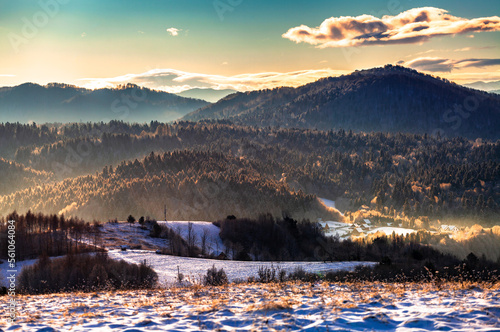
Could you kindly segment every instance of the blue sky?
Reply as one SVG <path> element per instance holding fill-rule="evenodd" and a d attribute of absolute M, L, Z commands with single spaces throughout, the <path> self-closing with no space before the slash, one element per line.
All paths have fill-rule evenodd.
<path fill-rule="evenodd" d="M 70 0 L 10 1 L 0 0 L 0 86 L 20 84 L 29 81 L 43 84 L 56 81 L 91 87 L 110 86 L 128 81 L 173 92 L 195 87 L 230 88 L 245 90 L 283 85 L 299 85 L 323 76 L 343 74 L 359 69 L 398 63 L 463 83 L 478 80 L 500 80 L 499 50 L 500 40 L 500 7 L 495 1 L 475 1 L 471 3 L 452 1 L 313 1 L 205 0 L 121 1 Z M 423 22 L 429 27 L 414 28 L 420 20 L 401 25 L 383 16 L 404 17 L 420 13 L 424 7 L 435 7 L 424 11 L 435 18 Z M 373 27 L 373 21 L 384 28 L 383 34 L 370 30 L 362 36 L 352 29 L 353 24 Z M 339 38 L 324 34 L 334 28 L 351 37 Z M 412 30 L 427 29 L 417 36 L 407 32 L 411 24 Z M 448 14 L 452 19 L 441 20 Z M 429 37 L 426 31 L 435 31 Z M 454 26 L 444 26 L 451 21 Z"/>

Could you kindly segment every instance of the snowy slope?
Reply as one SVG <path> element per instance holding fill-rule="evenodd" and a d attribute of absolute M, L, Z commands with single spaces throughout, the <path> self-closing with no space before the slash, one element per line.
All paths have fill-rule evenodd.
<path fill-rule="evenodd" d="M 318 196 L 318 198 L 322 204 L 323 203 L 326 207 L 329 207 L 337 210 L 338 211 L 336 208 L 335 201 L 330 200 L 325 198 L 319 198 Z M 343 213 L 339 211 L 339 212 L 343 217 L 344 215 Z"/>
<path fill-rule="evenodd" d="M 3 286 L 7 287 L 8 282 L 6 278 L 9 276 L 9 275 L 8 271 L 12 269 L 10 268 L 7 260 L 2 260 L 2 262 L 0 265 L 0 286 Z M 20 261 L 16 263 L 16 268 L 13 269 L 17 270 L 17 275 L 19 275 L 23 267 L 33 265 L 37 260 L 38 259 L 34 259 L 30 260 Z"/>
<path fill-rule="evenodd" d="M 225 251 L 225 247 L 222 240 L 219 235 L 220 229 L 214 225 L 210 222 L 204 221 L 158 221 L 158 224 L 166 226 L 174 230 L 181 235 L 184 240 L 187 240 L 188 236 L 188 227 L 190 222 L 192 225 L 192 231 L 195 235 L 196 241 L 197 246 L 199 247 L 201 242 L 201 238 L 205 231 L 207 236 L 207 243 L 208 249 L 207 251 L 211 253 L 214 252 L 220 253 Z"/>
<path fill-rule="evenodd" d="M 126 222 L 112 223 L 107 222 L 100 228 L 103 246 L 108 249 L 116 249 L 120 247 L 120 245 L 127 245 L 131 247 L 140 246 L 141 249 L 154 250 L 165 247 L 168 243 L 167 239 L 153 238 L 149 236 L 150 232 L 149 230 L 141 229 L 141 225 L 139 223 L 131 224 Z"/>

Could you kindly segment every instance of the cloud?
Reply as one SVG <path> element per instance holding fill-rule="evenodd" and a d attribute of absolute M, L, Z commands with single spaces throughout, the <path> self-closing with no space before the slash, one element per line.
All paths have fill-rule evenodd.
<path fill-rule="evenodd" d="M 496 16 L 470 19 L 462 18 L 450 15 L 446 10 L 432 7 L 423 7 L 410 9 L 395 16 L 384 16 L 380 18 L 365 14 L 355 17 L 346 16 L 332 17 L 323 21 L 319 27 L 313 28 L 303 25 L 289 29 L 282 37 L 298 43 L 302 42 L 315 45 L 320 48 L 337 47 L 346 47 L 366 45 L 405 44 L 422 43 L 433 37 L 487 31 L 500 31 L 500 17 Z"/>
<path fill-rule="evenodd" d="M 172 93 L 177 93 L 194 88 L 209 88 L 218 90 L 227 89 L 231 89 L 239 91 L 247 91 L 278 87 L 283 86 L 290 86 L 295 87 L 315 81 L 322 77 L 335 76 L 342 74 L 348 74 L 348 71 L 334 70 L 330 69 L 308 70 L 281 73 L 277 72 L 248 73 L 231 76 L 215 75 L 185 72 L 173 69 L 155 69 L 139 74 L 129 74 L 112 78 L 90 78 L 80 79 L 85 83 L 81 86 L 94 89 L 98 88 L 113 87 L 121 84 L 132 83 L 149 88 L 161 90 Z"/>
<path fill-rule="evenodd" d="M 177 28 L 172 27 L 165 30 L 172 36 L 178 36 L 180 31 L 182 31 L 181 29 L 177 29 Z"/>
<path fill-rule="evenodd" d="M 81 35 L 82 38 L 85 38 L 87 35 L 84 31 Z"/>
<path fill-rule="evenodd" d="M 419 70 L 435 72 L 450 72 L 454 68 L 454 64 L 452 60 L 448 59 L 441 58 L 427 57 L 423 57 L 415 59 L 410 61 L 399 63 L 406 66 Z"/>
<path fill-rule="evenodd" d="M 405 62 L 397 62 L 399 63 L 412 68 L 419 70 L 434 72 L 450 72 L 454 69 L 471 68 L 471 67 L 480 68 L 490 66 L 495 66 L 500 65 L 500 59 L 490 59 L 472 58 L 457 60 L 444 58 L 432 57 L 421 57 Z"/>
<path fill-rule="evenodd" d="M 477 67 L 482 68 L 480 67 L 495 66 L 500 65 L 500 59 L 476 59 L 472 58 L 470 59 L 464 59 L 457 62 L 457 63 L 460 68 L 473 67 Z"/>
<path fill-rule="evenodd" d="M 431 53 L 436 53 L 441 52 L 439 53 L 459 52 L 464 52 L 468 51 L 477 50 L 492 49 L 497 47 L 495 46 L 484 46 L 482 47 L 467 47 L 455 49 L 431 49 L 424 51 L 419 52 L 414 54 L 410 54 L 406 56 L 404 56 L 408 58 L 412 57 Z"/>
<path fill-rule="evenodd" d="M 491 82 L 492 81 L 500 81 L 500 71 L 495 72 L 483 72 L 475 73 L 477 72 L 457 73 L 453 73 L 446 75 L 446 78 L 461 84 L 465 83 L 469 83 L 477 81 Z"/>

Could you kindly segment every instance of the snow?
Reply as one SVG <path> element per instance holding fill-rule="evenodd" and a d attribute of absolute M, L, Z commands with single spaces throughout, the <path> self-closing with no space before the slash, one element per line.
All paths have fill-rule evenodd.
<path fill-rule="evenodd" d="M 246 331 L 304 330 L 313 331 L 435 331 L 497 331 L 500 324 L 500 291 L 498 286 L 491 288 L 463 288 L 455 284 L 444 284 L 438 289 L 428 284 L 385 284 L 381 283 L 341 284 L 324 282 L 315 284 L 305 283 L 265 284 L 233 284 L 226 287 L 195 287 L 129 291 L 125 292 L 105 292 L 18 296 L 18 320 L 8 328 L 2 320 L 0 329 L 31 331 L 109 331 L 113 330 L 142 331 L 197 331 L 201 330 Z M 9 296 L 2 296 L 0 300 L 0 307 L 8 306 Z"/>
<path fill-rule="evenodd" d="M 319 223 L 324 230 L 325 235 L 328 236 L 338 236 L 341 238 L 346 237 L 344 236 L 350 235 L 351 231 L 348 228 L 352 225 L 350 224 L 341 222 L 333 221 L 319 221 Z"/>
<path fill-rule="evenodd" d="M 319 199 L 325 206 L 333 208 L 336 208 L 335 203 L 335 201 L 329 200 L 325 198 L 319 198 Z"/>
<path fill-rule="evenodd" d="M 458 232 L 459 230 L 456 226 L 452 225 L 441 225 L 441 231 L 446 232 Z"/>
<path fill-rule="evenodd" d="M 252 276 L 256 278 L 259 267 L 263 266 L 272 267 L 270 266 L 279 267 L 289 272 L 293 272 L 296 268 L 301 267 L 307 272 L 318 273 L 325 273 L 329 271 L 336 271 L 343 270 L 350 271 L 361 265 L 370 266 L 377 264 L 374 262 L 356 262 L 352 261 L 342 262 L 331 262 L 327 263 L 319 262 L 282 262 L 242 261 L 222 260 L 182 257 L 156 254 L 156 252 L 147 250 L 129 250 L 123 251 L 118 249 L 108 251 L 109 258 L 119 260 L 123 260 L 130 263 L 139 264 L 145 261 L 150 266 L 156 271 L 159 277 L 159 286 L 170 286 L 177 282 L 178 269 L 190 283 L 200 283 L 201 278 L 206 274 L 207 270 L 214 265 L 218 268 L 223 268 L 228 276 L 229 281 L 245 280 Z M 7 261 L 3 261 L 0 265 L 0 286 L 7 286 L 7 280 L 9 267 Z M 21 272 L 22 267 L 32 265 L 38 260 L 36 259 L 22 261 L 17 263 L 17 276 Z"/>
<path fill-rule="evenodd" d="M 328 236 L 333 236 L 333 237 L 337 236 L 342 239 L 349 235 L 350 235 L 351 232 L 347 229 L 342 228 L 338 228 L 336 229 L 331 229 L 327 231 L 325 231 L 325 235 Z"/>
<path fill-rule="evenodd" d="M 319 222 L 322 227 L 326 227 L 327 224 L 329 228 L 342 228 L 351 226 L 351 224 L 346 223 L 342 222 L 332 221 L 321 221 Z"/>
<path fill-rule="evenodd" d="M 244 261 L 218 260 L 211 259 L 193 258 L 154 254 L 154 252 L 142 250 L 128 250 L 126 251 L 114 250 L 108 252 L 109 256 L 114 259 L 122 259 L 128 262 L 138 264 L 144 261 L 154 269 L 159 276 L 159 281 L 160 285 L 165 286 L 170 285 L 176 282 L 178 267 L 181 273 L 193 283 L 199 282 L 200 278 L 205 275 L 208 269 L 215 265 L 218 269 L 223 268 L 228 276 L 229 281 L 241 280 L 245 280 L 252 276 L 256 277 L 259 267 L 263 266 L 272 267 L 280 267 L 292 273 L 296 268 L 301 267 L 307 272 L 320 273 L 324 273 L 329 271 L 352 270 L 356 267 L 362 265 L 370 266 L 377 263 L 371 262 L 331 262 L 327 263 L 319 262 L 278 262 Z"/>
<path fill-rule="evenodd" d="M 205 221 L 158 221 L 158 225 L 163 225 L 168 227 L 179 233 L 184 240 L 187 240 L 188 236 L 188 229 L 190 222 L 192 225 L 192 231 L 195 236 L 197 246 L 200 247 L 201 243 L 201 238 L 205 231 L 207 237 L 207 243 L 208 249 L 207 251 L 211 253 L 214 252 L 220 253 L 221 252 L 225 252 L 226 249 L 224 245 L 222 240 L 219 235 L 221 229 L 213 224 L 213 223 Z"/>
<path fill-rule="evenodd" d="M 113 223 L 104 223 L 101 229 L 101 236 L 104 248 L 112 248 L 116 249 L 121 248 L 122 245 L 128 246 L 132 248 L 135 246 L 139 246 L 143 249 L 147 249 L 151 250 L 165 247 L 169 242 L 165 239 L 149 237 L 150 231 L 146 229 L 141 229 L 141 225 L 138 223 L 132 224 L 125 222 Z M 92 240 L 86 243 L 93 244 Z"/>
<path fill-rule="evenodd" d="M 366 233 L 371 234 L 381 231 L 379 232 L 383 232 L 387 235 L 391 235 L 394 231 L 397 235 L 405 235 L 416 232 L 414 229 L 401 228 L 395 227 L 381 227 L 370 230 Z"/>
<path fill-rule="evenodd" d="M 370 225 L 371 223 L 372 222 L 368 219 L 364 219 L 364 223 Z"/>
<path fill-rule="evenodd" d="M 2 260 L 2 262 L 0 265 L 0 286 L 4 286 L 7 287 L 8 282 L 6 278 L 10 275 L 9 270 L 15 270 L 17 271 L 16 275 L 19 275 L 23 267 L 32 265 L 39 259 L 33 259 L 31 260 L 27 260 L 16 262 L 16 267 L 13 269 L 10 268 L 7 260 Z"/>
<path fill-rule="evenodd" d="M 324 198 L 319 198 L 318 196 L 318 198 L 322 204 L 323 203 L 326 207 L 328 207 L 336 209 L 335 201 Z M 343 217 L 344 215 L 343 213 L 339 211 L 339 212 Z"/>

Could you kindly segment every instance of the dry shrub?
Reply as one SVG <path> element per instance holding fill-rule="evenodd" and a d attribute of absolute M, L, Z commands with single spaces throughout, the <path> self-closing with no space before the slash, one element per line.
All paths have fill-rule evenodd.
<path fill-rule="evenodd" d="M 207 273 L 204 279 L 204 284 L 210 286 L 220 286 L 228 284 L 228 279 L 226 274 L 223 268 L 222 267 L 219 271 L 213 264 L 213 267 L 207 270 Z"/>

